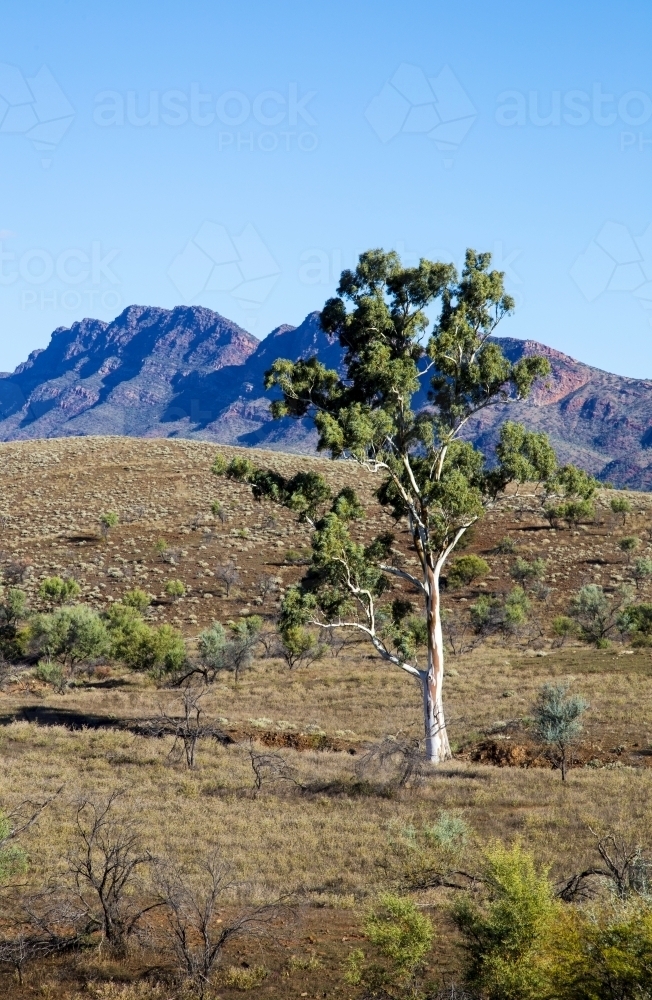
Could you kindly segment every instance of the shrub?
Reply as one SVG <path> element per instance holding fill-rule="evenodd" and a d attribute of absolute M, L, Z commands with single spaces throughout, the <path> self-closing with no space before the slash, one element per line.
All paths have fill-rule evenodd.
<path fill-rule="evenodd" d="M 32 641 L 36 647 L 47 655 L 58 660 L 71 671 L 80 662 L 100 657 L 109 651 L 109 637 L 105 623 L 95 611 L 85 605 L 75 605 L 68 607 L 62 607 L 51 614 L 38 616 L 32 624 L 30 631 Z"/>
<path fill-rule="evenodd" d="M 434 929 L 431 921 L 411 900 L 392 893 L 383 893 L 379 899 L 379 905 L 367 914 L 364 927 L 367 938 L 378 952 L 383 961 L 382 965 L 365 963 L 365 954 L 357 949 L 348 956 L 346 979 L 351 985 L 363 983 L 374 989 L 386 984 L 403 983 L 415 974 L 431 947 L 434 935 Z"/>
<path fill-rule="evenodd" d="M 319 643 L 316 637 L 303 626 L 295 625 L 287 628 L 280 633 L 281 655 L 285 660 L 289 668 L 292 669 L 297 666 L 311 663 L 322 658 L 327 648 L 325 644 Z"/>
<path fill-rule="evenodd" d="M 546 744 L 557 765 L 561 770 L 562 781 L 566 778 L 569 750 L 577 740 L 582 728 L 580 718 L 588 706 L 587 702 L 580 695 L 569 696 L 567 684 L 547 684 L 541 690 L 533 712 L 535 724 L 535 735 L 539 742 Z"/>
<path fill-rule="evenodd" d="M 645 557 L 636 559 L 632 573 L 635 583 L 637 589 L 651 577 L 652 577 L 652 558 Z"/>
<path fill-rule="evenodd" d="M 483 559 L 476 555 L 464 555 L 455 560 L 448 573 L 447 578 L 450 585 L 456 587 L 467 586 L 477 579 L 481 578 L 489 572 L 490 568 L 489 564 Z"/>
<path fill-rule="evenodd" d="M 35 673 L 36 677 L 44 683 L 51 684 L 58 693 L 62 693 L 65 689 L 65 676 L 61 664 L 47 660 L 38 662 Z"/>
<path fill-rule="evenodd" d="M 552 621 L 552 628 L 554 635 L 560 639 L 562 644 L 568 638 L 578 635 L 579 631 L 577 623 L 571 617 L 564 615 L 557 615 Z"/>
<path fill-rule="evenodd" d="M 178 579 L 170 579 L 165 586 L 165 594 L 175 600 L 185 595 L 186 591 L 184 583 Z"/>
<path fill-rule="evenodd" d="M 198 651 L 201 662 L 207 669 L 214 672 L 225 667 L 225 659 L 224 654 L 226 643 L 226 633 L 221 623 L 215 622 L 209 628 L 202 631 L 198 638 Z"/>
<path fill-rule="evenodd" d="M 263 966 L 255 966 L 248 968 L 244 968 L 237 966 L 232 966 L 227 969 L 223 975 L 223 979 L 224 985 L 242 991 L 246 991 L 254 989 L 262 984 L 268 975 L 268 970 Z"/>
<path fill-rule="evenodd" d="M 25 654 L 25 630 L 21 631 L 20 623 L 28 616 L 27 596 L 24 591 L 12 587 L 7 590 L 0 602 L 0 654 L 10 660 L 14 660 Z"/>
<path fill-rule="evenodd" d="M 555 524 L 560 521 L 566 521 L 569 527 L 576 527 L 582 520 L 592 520 L 595 515 L 594 505 L 589 499 L 584 500 L 568 501 L 555 505 L 547 506 L 545 513 L 551 524 Z"/>
<path fill-rule="evenodd" d="M 510 574 L 519 584 L 526 585 L 535 583 L 543 579 L 546 573 L 547 563 L 544 559 L 537 557 L 531 561 L 518 557 L 510 570 Z"/>
<path fill-rule="evenodd" d="M 454 918 L 463 936 L 468 958 L 466 980 L 488 1000 L 538 1000 L 549 995 L 546 955 L 562 905 L 555 900 L 546 868 L 537 871 L 533 858 L 518 844 L 508 848 L 496 843 L 487 850 L 484 874 L 487 901 L 481 908 L 468 897 L 457 903 L 453 910 Z"/>
<path fill-rule="evenodd" d="M 614 631 L 628 631 L 628 618 L 623 612 L 633 593 L 632 588 L 620 587 L 610 598 L 605 594 L 602 587 L 596 584 L 587 584 L 572 598 L 568 614 L 577 621 L 582 639 L 603 649 Z"/>
<path fill-rule="evenodd" d="M 500 540 L 496 546 L 495 550 L 496 554 L 509 555 L 515 554 L 517 550 L 517 544 L 515 540 L 508 536 L 506 536 Z"/>
<path fill-rule="evenodd" d="M 135 588 L 125 593 L 122 598 L 122 602 L 125 606 L 133 608 L 140 613 L 144 612 L 151 603 L 151 599 L 146 592 L 139 588 Z"/>
<path fill-rule="evenodd" d="M 119 523 L 119 517 L 117 513 L 112 511 L 101 514 L 99 519 L 100 523 L 100 527 L 102 535 L 105 539 L 108 537 L 109 531 Z"/>
<path fill-rule="evenodd" d="M 74 580 L 69 578 L 65 579 L 58 576 L 44 578 L 39 588 L 39 596 L 42 600 L 52 604 L 64 604 L 69 600 L 77 597 L 81 593 L 81 589 L 78 583 Z"/>
<path fill-rule="evenodd" d="M 143 622 L 136 608 L 117 602 L 107 611 L 107 621 L 110 638 L 110 655 L 115 659 L 124 662 L 129 668 L 140 672 L 149 671 L 155 677 L 177 672 L 183 666 L 186 656 L 185 645 L 182 635 L 166 623 L 154 629 Z"/>
<path fill-rule="evenodd" d="M 622 523 L 625 524 L 627 514 L 631 512 L 632 509 L 631 504 L 627 498 L 623 497 L 613 497 L 610 502 L 610 508 L 613 513 L 622 515 Z"/>
<path fill-rule="evenodd" d="M 640 547 L 641 543 L 640 539 L 634 536 L 626 536 L 619 540 L 618 544 L 620 549 L 626 554 L 628 564 L 630 562 L 632 554 Z"/>

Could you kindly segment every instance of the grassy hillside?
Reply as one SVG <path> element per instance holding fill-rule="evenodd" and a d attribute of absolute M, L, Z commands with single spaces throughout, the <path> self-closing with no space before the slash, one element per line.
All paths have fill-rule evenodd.
<path fill-rule="evenodd" d="M 633 513 L 615 516 L 610 510 L 611 490 L 597 499 L 595 522 L 573 530 L 551 528 L 533 501 L 515 495 L 478 528 L 468 549 L 489 561 L 490 573 L 474 586 L 444 593 L 450 621 L 464 623 L 467 608 L 483 593 L 504 594 L 515 584 L 511 574 L 516 558 L 546 558 L 545 592 L 531 596 L 531 619 L 512 636 L 494 635 L 479 645 L 469 630 L 466 652 L 449 656 L 444 695 L 455 759 L 432 774 L 399 789 L 390 771 L 359 770 L 368 745 L 392 734 L 420 735 L 419 692 L 409 678 L 385 665 L 361 644 L 331 646 L 321 661 L 291 671 L 278 656 L 260 651 L 237 685 L 229 674 L 210 687 L 202 700 L 204 716 L 219 725 L 229 741 L 202 740 L 193 771 L 173 752 L 173 737 L 152 738 L 143 726 L 159 713 L 180 714 L 180 692 L 108 661 L 83 672 L 64 695 L 36 677 L 33 667 L 4 665 L 0 693 L 0 803 L 6 811 L 63 789 L 21 839 L 29 855 L 28 883 L 61 878 L 74 840 L 74 805 L 81 795 L 102 796 L 120 788 L 119 814 L 138 818 L 144 845 L 156 855 L 191 861 L 216 846 L 247 885 L 240 890 L 248 900 L 268 900 L 292 891 L 294 908 L 275 917 L 271 935 L 238 939 L 227 947 L 223 968 L 265 967 L 267 976 L 250 990 L 252 997 L 361 996 L 358 988 L 343 985 L 341 962 L 362 940 L 362 912 L 388 882 L 387 859 L 403 832 L 436 822 L 443 810 L 469 824 L 473 844 L 518 837 L 560 878 L 589 863 L 595 830 L 618 831 L 646 845 L 652 817 L 652 650 L 619 642 L 599 650 L 571 640 L 560 647 L 550 625 L 580 585 L 593 581 L 612 591 L 632 573 L 618 542 L 625 535 L 641 539 L 638 556 L 649 553 L 652 497 L 625 492 Z M 6 576 L 22 577 L 33 610 L 44 609 L 37 595 L 39 581 L 50 574 L 73 575 L 82 587 L 81 599 L 101 610 L 137 585 L 156 598 L 147 615 L 156 623 L 168 622 L 181 629 L 191 649 L 200 630 L 215 620 L 225 623 L 256 611 L 271 625 L 283 590 L 300 575 L 309 535 L 289 513 L 254 503 L 248 489 L 209 474 L 216 446 L 199 442 L 100 438 L 77 438 L 0 445 L 3 488 L 0 498 L 0 557 Z M 26 966 L 23 988 L 6 966 L 0 977 L 7 996 L 122 996 L 121 987 L 100 985 L 111 979 L 128 982 L 146 975 L 166 983 L 173 960 L 164 947 L 162 921 L 154 913 L 148 937 L 123 961 L 93 947 Z M 528 718 L 540 684 L 552 679 L 568 680 L 590 703 L 583 740 L 565 786 L 529 738 Z M 365 534 L 393 528 L 389 518 L 373 501 L 374 479 L 342 463 L 248 450 L 247 455 L 287 473 L 311 462 L 338 488 L 354 480 L 368 507 Z M 460 966 L 441 889 L 417 892 L 439 930 L 429 961 L 432 978 L 445 986 Z M 290 771 L 255 788 L 251 753 L 278 752 Z M 216 572 L 231 559 L 240 579 L 228 599 Z M 217 991 L 224 999 L 240 995 L 238 975 L 222 972 Z M 165 582 L 181 578 L 187 595 L 175 601 L 165 597 Z M 98 519 L 111 510 L 121 519 L 103 540 Z M 265 574 L 278 579 L 277 590 L 261 598 L 258 583 Z M 495 551 L 506 535 L 516 544 L 513 553 Z M 636 600 L 650 599 L 652 592 L 642 587 Z M 151 994 L 130 991 L 124 999 Z"/>

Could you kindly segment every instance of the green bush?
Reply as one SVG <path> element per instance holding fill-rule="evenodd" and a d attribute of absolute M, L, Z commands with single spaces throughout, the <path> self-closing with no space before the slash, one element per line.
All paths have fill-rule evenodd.
<path fill-rule="evenodd" d="M 507 555 L 512 555 L 516 553 L 517 549 L 517 544 L 515 540 L 508 536 L 504 536 L 498 543 L 494 551 L 498 554 Z"/>
<path fill-rule="evenodd" d="M 79 596 L 81 589 L 78 583 L 74 580 L 69 578 L 65 579 L 58 576 L 54 576 L 45 578 L 40 585 L 38 593 L 41 600 L 53 604 L 63 604 L 70 600 Z"/>
<path fill-rule="evenodd" d="M 0 600 L 0 652 L 6 659 L 15 660 L 24 655 L 28 637 L 24 628 L 21 629 L 21 624 L 28 616 L 27 594 L 18 588 L 8 588 Z"/>
<path fill-rule="evenodd" d="M 564 615 L 559 615 L 552 619 L 552 630 L 555 636 L 563 640 L 579 634 L 579 629 L 577 623 L 571 617 Z"/>
<path fill-rule="evenodd" d="M 166 584 L 164 589 L 167 596 L 171 597 L 174 600 L 184 596 L 186 592 L 185 584 L 180 579 L 170 579 Z"/>
<path fill-rule="evenodd" d="M 448 581 L 451 586 L 456 587 L 467 586 L 477 579 L 481 578 L 489 572 L 490 568 L 489 564 L 479 556 L 470 554 L 459 557 L 452 565 L 449 570 L 447 576 Z"/>
<path fill-rule="evenodd" d="M 547 563 L 544 559 L 537 557 L 531 561 L 518 557 L 510 569 L 511 577 L 523 585 L 531 584 L 543 579 L 545 575 L 547 567 Z"/>
<path fill-rule="evenodd" d="M 623 497 L 613 497 L 610 502 L 610 508 L 613 513 L 618 514 L 622 514 L 622 523 L 624 524 L 626 519 L 626 515 L 631 512 L 632 509 L 631 504 L 627 498 Z"/>
<path fill-rule="evenodd" d="M 383 893 L 379 898 L 379 905 L 367 913 L 364 926 L 367 938 L 382 960 L 380 964 L 366 961 L 365 953 L 358 949 L 350 954 L 347 963 L 346 980 L 350 985 L 365 984 L 373 989 L 384 986 L 400 985 L 415 975 L 430 950 L 434 936 L 434 929 L 431 921 L 411 900 L 392 893 Z"/>
<path fill-rule="evenodd" d="M 546 868 L 537 871 L 532 856 L 517 844 L 509 848 L 497 843 L 487 850 L 484 877 L 486 901 L 481 907 L 468 896 L 453 907 L 454 918 L 462 934 L 468 958 L 466 980 L 488 1000 L 541 1000 L 550 996 L 547 957 L 555 925 L 561 910 L 561 904 L 556 901 Z"/>
<path fill-rule="evenodd" d="M 65 689 L 66 684 L 64 672 L 61 664 L 47 660 L 38 662 L 35 673 L 36 677 L 43 682 L 52 685 L 57 692 L 62 693 Z"/>
<path fill-rule="evenodd" d="M 119 522 L 119 517 L 117 513 L 113 511 L 109 511 L 102 514 L 99 519 L 101 532 L 104 538 L 106 539 L 111 528 L 115 527 Z"/>
<path fill-rule="evenodd" d="M 566 521 L 569 527 L 576 527 L 581 521 L 592 520 L 595 515 L 595 511 L 593 503 L 589 499 L 568 501 L 546 507 L 545 513 L 552 525 L 560 521 Z"/>
<path fill-rule="evenodd" d="M 135 588 L 125 593 L 121 600 L 124 605 L 133 608 L 140 613 L 144 612 L 151 603 L 151 599 L 146 592 L 139 588 Z"/>
<path fill-rule="evenodd" d="M 184 664 L 186 657 L 185 643 L 181 634 L 166 623 L 154 629 L 143 622 L 136 608 L 116 602 L 107 612 L 107 621 L 110 638 L 110 653 L 111 657 L 124 663 L 130 669 L 141 672 L 149 672 L 156 677 L 177 672 Z"/>
<path fill-rule="evenodd" d="M 63 607 L 48 615 L 37 616 L 29 628 L 32 642 L 38 650 L 42 651 L 48 656 L 58 660 L 71 671 L 80 662 L 97 658 L 108 652 L 110 647 L 109 636 L 105 623 L 94 610 L 85 605 L 75 605 L 68 607 Z"/>

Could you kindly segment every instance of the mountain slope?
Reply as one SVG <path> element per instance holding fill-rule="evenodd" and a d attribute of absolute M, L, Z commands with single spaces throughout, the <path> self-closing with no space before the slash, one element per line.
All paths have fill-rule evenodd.
<path fill-rule="evenodd" d="M 109 324 L 91 318 L 54 331 L 47 349 L 34 352 L 13 374 L 0 374 L 0 440 L 105 434 L 153 437 L 187 437 L 301 453 L 314 452 L 317 437 L 307 421 L 271 420 L 268 406 L 273 394 L 264 390 L 264 373 L 279 356 L 295 359 L 317 354 L 329 368 L 340 365 L 342 350 L 321 331 L 318 312 L 310 314 L 299 327 L 280 326 L 261 341 L 219 314 L 200 307 L 179 307 L 172 310 L 131 306 Z M 652 490 L 652 381 L 610 375 L 536 342 L 497 338 L 505 353 L 514 361 L 523 355 L 542 354 L 551 361 L 552 375 L 524 402 L 490 407 L 469 423 L 466 434 L 489 452 L 495 444 L 500 424 L 507 418 L 523 421 L 528 427 L 549 433 L 561 461 L 573 461 L 602 478 L 633 488 Z M 427 401 L 425 385 L 420 404 Z"/>

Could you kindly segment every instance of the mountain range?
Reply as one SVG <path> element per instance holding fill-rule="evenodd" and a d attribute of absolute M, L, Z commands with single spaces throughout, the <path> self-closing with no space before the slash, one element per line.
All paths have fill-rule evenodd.
<path fill-rule="evenodd" d="M 47 349 L 35 351 L 12 373 L 0 373 L 0 441 L 87 435 L 123 435 L 143 437 L 186 437 L 302 453 L 314 452 L 317 437 L 307 421 L 272 420 L 268 409 L 272 395 L 264 390 L 263 375 L 277 357 L 295 359 L 317 354 L 328 367 L 338 367 L 342 349 L 322 332 L 318 313 L 310 313 L 298 327 L 278 326 L 262 341 L 214 311 L 199 306 L 165 309 L 131 305 L 110 323 L 88 318 L 54 331 Z M 495 338 L 512 362 L 525 355 L 542 354 L 551 361 L 551 375 L 536 387 L 529 400 L 486 408 L 468 426 L 466 434 L 484 449 L 492 449 L 500 425 L 507 416 L 548 433 L 561 461 L 573 461 L 600 478 L 626 488 L 652 490 L 652 381 L 611 375 L 534 341 Z"/>

